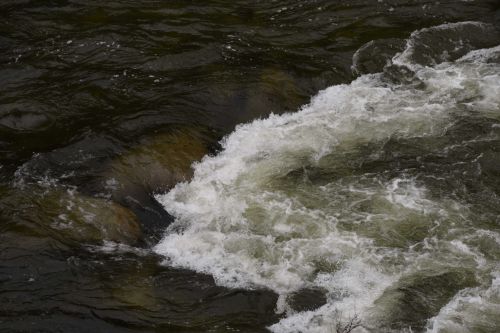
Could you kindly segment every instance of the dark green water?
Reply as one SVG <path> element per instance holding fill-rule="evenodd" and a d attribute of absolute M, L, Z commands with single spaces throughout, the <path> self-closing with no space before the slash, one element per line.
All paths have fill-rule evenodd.
<path fill-rule="evenodd" d="M 324 292 L 313 282 L 283 287 L 266 271 L 260 283 L 229 283 L 208 268 L 189 263 L 164 264 L 163 250 L 151 250 L 163 239 L 165 229 L 175 220 L 154 197 L 192 176 L 191 163 L 222 151 L 219 141 L 239 124 L 276 114 L 295 111 L 324 88 L 353 81 L 362 74 L 380 72 L 388 59 L 404 49 L 405 42 L 415 30 L 454 22 L 475 21 L 490 24 L 483 31 L 459 30 L 469 50 L 499 46 L 499 1 L 206 1 L 14 1 L 0 1 L 0 332 L 261 332 L 294 313 L 334 303 L 335 291 Z M 442 126 L 446 131 L 432 134 L 430 139 L 410 126 L 412 135 L 399 137 L 398 131 L 362 136 L 337 134 L 348 143 L 313 166 L 297 151 L 293 157 L 276 154 L 276 165 L 257 165 L 245 178 L 260 184 L 256 190 L 240 180 L 235 191 L 228 182 L 230 197 L 240 198 L 241 193 L 290 193 L 306 207 L 337 217 L 339 230 L 374 239 L 378 249 L 406 248 L 416 252 L 435 236 L 454 242 L 449 230 L 483 230 L 499 233 L 497 196 L 500 192 L 498 121 L 498 103 L 472 105 L 478 97 L 496 93 L 495 81 L 490 81 L 491 91 L 478 87 L 465 97 L 451 89 L 435 97 L 448 107 L 452 99 L 460 110 L 469 102 L 471 114 L 463 114 L 450 107 L 457 116 Z M 430 272 L 401 276 L 383 271 L 394 278 L 374 303 L 388 311 L 364 317 L 359 332 L 402 331 L 412 326 L 414 331 L 453 332 L 497 332 L 500 327 L 489 319 L 500 308 L 494 297 L 482 296 L 486 305 L 466 308 L 472 316 L 488 318 L 476 326 L 458 315 L 461 325 L 444 324 L 431 328 L 426 324 L 461 290 L 483 286 L 500 258 L 494 239 L 479 239 L 475 245 L 489 267 L 474 277 L 471 257 L 463 256 L 464 270 L 436 265 L 457 259 L 443 258 L 430 264 Z M 403 173 L 432 194 L 416 201 L 432 211 L 430 217 L 388 206 L 381 193 L 361 199 L 347 189 L 358 188 L 375 193 Z M 275 219 L 253 201 L 244 217 L 257 226 L 251 230 L 285 240 L 320 237 L 316 234 L 332 230 L 312 227 L 301 234 L 276 235 L 258 223 Z M 465 54 L 445 41 L 458 35 L 438 31 L 427 45 L 448 53 L 452 61 Z M 388 68 L 385 73 L 392 84 L 420 89 L 411 76 Z M 365 219 L 364 213 L 378 215 L 377 225 L 364 228 L 350 222 Z M 314 275 L 338 269 L 329 260 L 314 264 Z M 368 125 L 348 125 L 352 133 L 379 133 Z M 375 48 L 364 48 L 352 69 L 354 53 L 371 40 L 379 41 Z M 203 214 L 193 216 L 200 221 L 220 221 L 228 217 Z M 275 310 L 288 292 L 289 312 Z M 429 50 L 419 50 L 415 61 L 425 64 Z M 289 138 L 299 146 L 309 136 L 298 134 Z M 427 95 L 412 94 L 402 97 L 415 98 L 420 108 Z M 439 220 L 443 209 L 449 214 L 437 228 L 427 226 Z M 360 205 L 343 211 L 345 198 Z M 458 200 L 467 210 L 457 209 L 448 199 Z M 241 141 L 241 150 L 253 140 L 252 134 Z M 323 186 L 334 186 L 327 196 L 318 190 Z M 328 332 L 330 326 L 317 326 L 314 332 Z M 307 332 L 284 325 L 282 331 Z M 252 249 L 252 258 L 261 258 L 260 250 Z M 322 128 L 312 126 L 320 141 Z M 395 124 L 404 133 L 406 122 Z M 308 261 L 289 261 L 309 267 Z M 306 173 L 312 183 L 301 183 Z M 369 173 L 374 179 L 355 178 Z M 293 223 L 308 219 L 297 215 Z M 415 128 L 430 126 L 419 121 Z M 473 173 L 478 164 L 483 173 Z M 406 268 L 400 261 L 393 267 Z"/>

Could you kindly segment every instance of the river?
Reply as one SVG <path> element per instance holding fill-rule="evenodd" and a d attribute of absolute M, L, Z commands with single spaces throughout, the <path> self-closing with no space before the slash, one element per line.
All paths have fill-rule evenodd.
<path fill-rule="evenodd" d="M 355 1 L 168 1 L 62 1 L 6 0 L 0 6 L 0 332 L 274 332 L 279 333 L 496 332 L 500 331 L 500 5 L 497 1 Z"/>

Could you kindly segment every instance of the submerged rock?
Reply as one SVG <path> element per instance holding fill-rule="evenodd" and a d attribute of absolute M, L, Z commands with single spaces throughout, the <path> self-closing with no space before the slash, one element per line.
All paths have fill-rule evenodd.
<path fill-rule="evenodd" d="M 18 111 L 15 107 L 12 107 L 15 111 L 0 116 L 0 129 L 5 129 L 16 132 L 23 132 L 37 130 L 48 126 L 51 122 L 49 117 L 43 113 L 39 113 L 27 111 Z"/>
<path fill-rule="evenodd" d="M 105 187 L 111 190 L 113 199 L 120 199 L 137 190 L 145 190 L 149 193 L 166 190 L 178 182 L 190 179 L 192 171 L 190 167 L 193 162 L 202 158 L 207 152 L 206 146 L 200 139 L 201 134 L 193 129 L 183 128 L 170 133 L 161 134 L 145 140 L 111 162 L 102 174 Z"/>
<path fill-rule="evenodd" d="M 307 101 L 307 94 L 301 90 L 297 81 L 292 75 L 282 70 L 275 68 L 268 68 L 261 71 L 257 84 L 252 84 L 247 87 L 246 94 L 246 102 L 244 106 L 244 114 L 250 119 L 254 119 L 260 117 L 265 117 L 272 113 L 279 114 L 296 110 Z"/>
<path fill-rule="evenodd" d="M 206 82 L 206 86 L 203 90 L 203 98 L 206 104 L 202 106 L 210 116 L 206 123 L 219 133 L 219 137 L 215 138 L 214 142 L 220 140 L 221 136 L 231 132 L 240 124 L 250 122 L 259 118 L 267 118 L 271 113 L 278 114 L 297 111 L 301 105 L 308 103 L 311 92 L 316 91 L 316 87 L 306 86 L 308 81 L 301 81 L 299 77 L 290 71 L 282 69 L 277 66 L 260 69 L 251 68 L 243 73 L 236 71 L 223 77 L 219 77 Z"/>
<path fill-rule="evenodd" d="M 85 197 L 74 197 L 76 207 L 74 206 L 69 209 L 65 207 L 68 211 L 67 219 L 63 219 L 63 215 L 57 216 L 62 220 L 58 225 L 63 225 L 68 220 L 77 222 L 80 235 L 85 235 L 91 239 L 99 240 L 104 239 L 122 243 L 126 243 L 133 244 L 139 240 L 141 233 L 138 221 L 135 215 L 128 209 L 116 203 L 105 200 Z"/>
<path fill-rule="evenodd" d="M 280 315 L 274 311 L 277 300 L 277 295 L 269 290 L 232 290 L 216 285 L 212 277 L 188 271 L 165 268 L 159 265 L 154 256 L 144 256 L 138 261 L 127 255 L 122 255 L 123 259 L 127 264 L 120 262 L 112 263 L 100 274 L 111 292 L 114 300 L 123 311 L 118 315 L 128 320 L 153 321 L 160 327 L 168 331 L 188 330 L 209 331 L 218 326 L 223 326 L 236 331 L 245 331 L 248 324 L 253 328 L 248 331 L 257 332 L 252 326 L 257 322 L 267 326 L 279 319 Z M 190 320 L 171 315 L 181 310 Z M 130 309 L 138 309 L 141 313 L 140 318 L 136 318 Z M 103 317 L 111 314 L 102 312 Z M 117 280 L 124 282 L 116 284 Z"/>
<path fill-rule="evenodd" d="M 422 272 L 408 277 L 402 278 L 394 287 L 387 290 L 382 295 L 375 303 L 377 307 L 383 309 L 383 314 L 380 315 L 384 317 L 381 321 L 384 327 L 390 327 L 394 329 L 402 329 L 410 327 L 419 330 L 425 327 L 427 320 L 438 314 L 440 310 L 458 291 L 475 285 L 476 281 L 472 272 L 465 270 L 457 270 L 453 269 L 441 272 L 431 271 Z"/>
<path fill-rule="evenodd" d="M 365 74 L 382 72 L 384 68 L 390 61 L 395 54 L 402 51 L 405 45 L 405 41 L 401 39 L 391 38 L 389 39 L 383 39 L 373 40 L 365 44 L 358 49 L 353 56 L 353 62 L 352 69 L 355 73 L 360 75 Z"/>
<path fill-rule="evenodd" d="M 158 135 L 145 139 L 140 143 L 105 166 L 99 177 L 99 185 L 110 199 L 131 209 L 138 217 L 144 230 L 152 237 L 159 237 L 159 231 L 165 227 L 165 222 L 170 220 L 170 217 L 159 203 L 154 199 L 153 194 L 165 192 L 179 182 L 188 180 L 192 175 L 191 163 L 201 159 L 208 151 L 203 139 L 204 135 L 202 131 L 192 128 L 179 128 L 171 132 Z"/>
<path fill-rule="evenodd" d="M 84 196 L 70 189 L 47 187 L 33 185 L 18 189 L 4 189 L 5 199 L 0 202 L 0 216 L 9 222 L 8 230 L 41 236 L 48 235 L 63 242 L 68 241 L 75 241 L 81 243 L 89 242 L 94 243 L 108 240 L 122 243 L 133 244 L 139 241 L 141 237 L 141 232 L 137 218 L 129 209 L 108 200 Z"/>
<path fill-rule="evenodd" d="M 443 62 L 456 60 L 471 51 L 479 49 L 493 47 L 500 43 L 500 35 L 498 29 L 493 25 L 477 22 L 456 22 L 422 29 L 413 33 L 408 40 L 407 45 L 409 45 L 401 55 L 399 61 L 405 63 L 410 63 L 425 66 L 434 65 Z"/>
<path fill-rule="evenodd" d="M 50 197 L 48 205 L 54 201 L 72 201 L 84 211 L 90 211 L 85 216 L 89 217 L 94 215 L 103 220 L 110 221 L 116 218 L 120 221 L 137 220 L 149 236 L 159 237 L 159 231 L 165 227 L 165 222 L 170 220 L 169 216 L 153 197 L 154 193 L 166 191 L 179 182 L 187 180 L 191 177 L 191 164 L 204 156 L 208 151 L 206 142 L 215 141 L 207 136 L 208 131 L 200 127 L 183 127 L 179 126 L 166 133 L 152 135 L 143 139 L 126 151 L 107 138 L 93 135 L 85 138 L 67 147 L 35 155 L 16 170 L 14 182 L 20 187 L 32 188 L 35 193 L 28 193 L 22 201 L 36 202 L 43 199 L 34 197 L 36 192 L 42 197 Z M 103 235 L 109 234 L 108 240 L 122 241 L 123 235 L 116 237 L 117 231 L 112 226 L 116 224 L 110 222 L 108 227 L 103 227 Z M 62 214 L 57 223 L 71 213 L 60 209 L 65 203 L 54 212 L 55 216 Z M 50 183 L 53 188 L 41 188 Z M 142 238 L 141 231 L 137 230 L 130 234 L 140 233 Z M 81 219 L 78 213 L 73 219 Z M 39 206 L 45 210 L 45 203 Z M 13 196 L 23 197 L 22 193 Z M 133 240 L 126 239 L 127 244 Z M 70 193 L 75 193 L 74 199 Z"/>

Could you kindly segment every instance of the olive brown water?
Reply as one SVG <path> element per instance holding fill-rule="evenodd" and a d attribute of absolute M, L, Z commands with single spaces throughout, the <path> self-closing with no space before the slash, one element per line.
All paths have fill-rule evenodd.
<path fill-rule="evenodd" d="M 347 332 L 351 323 L 354 332 L 499 332 L 500 324 L 500 5 L 497 1 L 220 1 L 9 1 L 0 2 L 0 332 Z"/>

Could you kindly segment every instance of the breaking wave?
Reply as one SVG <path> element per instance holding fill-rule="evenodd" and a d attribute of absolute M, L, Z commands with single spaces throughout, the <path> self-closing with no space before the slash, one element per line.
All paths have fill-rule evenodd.
<path fill-rule="evenodd" d="M 380 73 L 362 75 L 350 84 L 332 86 L 320 92 L 297 112 L 258 120 L 240 126 L 222 141 L 222 150 L 217 156 L 206 156 L 195 166 L 192 181 L 177 184 L 171 191 L 155 197 L 176 219 L 154 250 L 165 257 L 165 265 L 186 268 L 212 275 L 218 284 L 233 288 L 269 288 L 280 295 L 275 311 L 283 313 L 283 319 L 269 328 L 275 332 L 329 332 L 355 318 L 358 332 L 398 331 L 463 332 L 492 332 L 500 326 L 500 255 L 499 192 L 500 177 L 494 169 L 500 159 L 500 73 L 500 46 L 486 44 L 498 39 L 498 31 L 483 23 L 463 22 L 420 30 L 410 36 L 404 49 L 390 60 Z M 317 290 L 326 297 L 323 305 L 303 311 L 295 310 L 291 300 L 294 295 L 308 289 Z"/>

